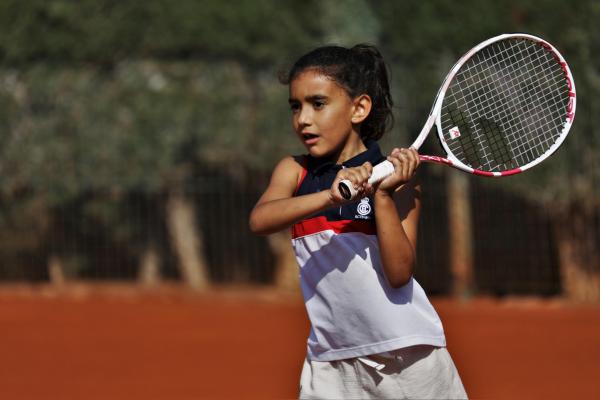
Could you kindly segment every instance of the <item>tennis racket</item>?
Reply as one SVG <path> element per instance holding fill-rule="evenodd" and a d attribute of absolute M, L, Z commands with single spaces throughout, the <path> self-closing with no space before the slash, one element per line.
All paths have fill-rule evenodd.
<path fill-rule="evenodd" d="M 471 174 L 490 177 L 502 177 L 520 173 L 542 162 L 555 152 L 565 139 L 574 120 L 576 105 L 576 90 L 571 72 L 564 58 L 552 45 L 540 38 L 526 34 L 503 34 L 480 43 L 468 52 L 453 66 L 440 88 L 428 118 L 412 147 L 419 150 L 435 123 L 440 142 L 447 157 L 420 155 L 421 161 L 448 165 Z M 373 167 L 369 183 L 376 184 L 394 172 L 393 164 L 387 160 Z M 339 185 L 340 192 L 345 199 L 354 199 L 357 192 L 350 181 L 344 179 Z"/>

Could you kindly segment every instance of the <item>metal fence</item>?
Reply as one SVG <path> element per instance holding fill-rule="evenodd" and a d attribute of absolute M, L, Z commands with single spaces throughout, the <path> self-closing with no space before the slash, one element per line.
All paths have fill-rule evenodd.
<path fill-rule="evenodd" d="M 168 195 L 164 193 L 100 193 L 92 192 L 58 208 L 39 210 L 39 216 L 29 219 L 29 227 L 5 217 L 0 236 L 0 282 L 44 282 L 52 279 L 52 265 L 58 258 L 66 279 L 87 280 L 117 280 L 134 281 L 138 279 L 145 249 L 152 247 L 158 256 L 159 274 L 162 280 L 181 280 L 180 266 L 169 235 L 167 209 Z M 550 215 L 535 204 L 470 177 L 467 192 L 470 221 L 466 220 L 470 237 L 469 273 L 467 285 L 469 293 L 499 295 L 556 295 L 562 292 L 560 258 Z M 261 284 L 274 283 L 276 261 L 267 238 L 254 236 L 248 229 L 248 215 L 267 183 L 267 176 L 244 180 L 223 176 L 212 175 L 189 180 L 184 193 L 194 206 L 195 224 L 202 237 L 202 253 L 207 265 L 209 280 L 215 283 L 239 282 Z M 419 229 L 417 278 L 430 294 L 448 294 L 456 290 L 456 281 L 462 279 L 452 265 L 452 252 L 458 241 L 452 229 L 448 205 L 449 174 L 458 172 L 437 172 L 422 175 L 422 210 Z M 597 225 L 590 231 L 597 244 L 599 230 Z"/>

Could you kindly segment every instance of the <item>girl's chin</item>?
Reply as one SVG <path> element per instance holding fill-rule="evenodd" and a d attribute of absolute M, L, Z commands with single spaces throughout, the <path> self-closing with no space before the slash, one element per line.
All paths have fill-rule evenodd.
<path fill-rule="evenodd" d="M 309 146 L 311 147 L 307 147 L 307 149 L 310 155 L 316 158 L 320 158 L 330 156 L 332 152 L 325 149 L 323 149 L 317 146 Z"/>

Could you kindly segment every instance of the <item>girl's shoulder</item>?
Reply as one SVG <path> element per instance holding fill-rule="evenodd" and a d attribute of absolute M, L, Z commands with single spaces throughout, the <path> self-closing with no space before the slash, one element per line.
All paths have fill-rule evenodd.
<path fill-rule="evenodd" d="M 294 156 L 290 156 L 294 161 L 296 163 L 303 169 L 307 169 L 308 167 L 309 160 L 309 156 L 305 155 L 292 155 Z"/>
<path fill-rule="evenodd" d="M 299 172 L 307 168 L 307 160 L 306 156 L 302 155 L 291 155 L 283 158 L 279 161 L 275 168 L 275 171 L 280 170 L 291 172 Z"/>
<path fill-rule="evenodd" d="M 306 169 L 306 165 L 302 158 L 304 156 L 286 156 L 278 162 L 273 172 L 271 182 L 278 184 L 292 187 L 295 189 L 302 178 L 305 174 Z"/>

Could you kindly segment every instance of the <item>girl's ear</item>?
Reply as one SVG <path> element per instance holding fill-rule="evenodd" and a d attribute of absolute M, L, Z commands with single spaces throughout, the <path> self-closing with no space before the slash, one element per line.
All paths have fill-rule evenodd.
<path fill-rule="evenodd" d="M 353 109 L 351 117 L 352 124 L 359 124 L 363 122 L 367 117 L 371 111 L 372 103 L 370 96 L 366 94 L 362 94 L 353 99 Z"/>

